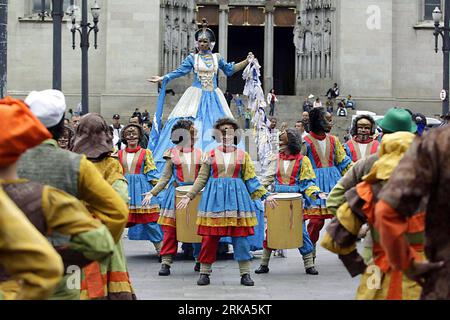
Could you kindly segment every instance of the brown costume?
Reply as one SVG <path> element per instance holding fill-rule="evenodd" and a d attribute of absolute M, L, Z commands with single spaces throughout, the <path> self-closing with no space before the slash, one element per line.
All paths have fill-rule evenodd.
<path fill-rule="evenodd" d="M 449 199 L 450 187 L 450 127 L 447 126 L 430 131 L 412 145 L 394 172 L 389 182 L 380 193 L 380 202 L 377 206 L 376 214 L 379 222 L 377 226 L 380 230 L 382 247 L 386 250 L 391 264 L 397 269 L 403 270 L 409 267 L 414 258 L 402 239 L 405 221 L 421 208 L 426 208 L 425 229 L 425 253 L 428 260 L 432 262 L 445 261 L 445 266 L 441 269 L 431 272 L 427 275 L 422 294 L 422 299 L 450 299 L 450 203 Z"/>

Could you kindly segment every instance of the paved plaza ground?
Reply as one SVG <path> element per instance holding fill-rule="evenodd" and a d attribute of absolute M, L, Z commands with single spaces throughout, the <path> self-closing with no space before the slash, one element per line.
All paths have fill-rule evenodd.
<path fill-rule="evenodd" d="M 253 300 L 327 300 L 331 299 L 348 300 L 354 299 L 360 277 L 351 278 L 337 256 L 318 246 L 316 266 L 320 274 L 316 276 L 307 275 L 304 270 L 302 258 L 298 250 L 288 250 L 287 257 L 272 257 L 268 274 L 258 275 L 253 272 L 260 264 L 262 251 L 253 252 L 255 257 L 252 261 L 252 277 L 255 282 L 255 287 L 247 287 L 240 285 L 240 277 L 237 263 L 232 258 L 231 254 L 217 261 L 213 266 L 213 273 L 211 277 L 211 285 L 202 287 L 196 285 L 199 274 L 193 271 L 194 261 L 184 259 L 180 249 L 171 269 L 171 275 L 167 277 L 158 276 L 160 264 L 153 246 L 149 241 L 131 241 L 125 238 L 124 245 L 129 267 L 129 271 L 138 299 L 145 300 L 151 300 L 158 299 L 163 300 L 182 299 L 207 300 L 211 299 L 226 300 L 248 299 Z"/>

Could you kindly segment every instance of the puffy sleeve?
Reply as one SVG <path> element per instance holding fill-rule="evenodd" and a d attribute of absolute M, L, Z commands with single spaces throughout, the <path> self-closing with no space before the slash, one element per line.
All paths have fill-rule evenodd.
<path fill-rule="evenodd" d="M 194 66 L 194 59 L 192 54 L 188 55 L 190 56 L 187 56 L 180 66 L 175 70 L 165 75 L 164 78 L 170 81 L 177 78 L 184 76 L 188 74 L 193 70 Z"/>
<path fill-rule="evenodd" d="M 225 74 L 225 75 L 229 77 L 233 75 L 237 70 L 235 70 L 235 63 L 233 62 L 229 62 L 231 63 L 226 62 L 224 58 L 218 54 L 217 56 L 218 56 L 219 69 L 221 69 Z"/>
<path fill-rule="evenodd" d="M 158 180 L 157 175 L 157 170 L 153 157 L 151 150 L 147 149 L 146 150 L 145 162 L 144 169 L 144 173 L 147 177 L 147 179 L 153 186 L 157 184 Z"/>
<path fill-rule="evenodd" d="M 316 185 L 316 176 L 312 167 L 312 165 L 308 157 L 303 157 L 302 162 L 302 164 L 300 172 L 300 191 L 301 193 L 305 193 L 310 198 L 314 199 L 316 198 L 315 193 L 316 193 L 320 192 L 320 188 Z"/>
<path fill-rule="evenodd" d="M 335 137 L 335 164 L 339 170 L 342 176 L 352 167 L 353 163 L 350 157 L 347 155 L 345 150 L 341 143 L 337 137 Z"/>
<path fill-rule="evenodd" d="M 260 198 L 262 200 L 266 199 L 269 195 L 269 193 L 259 181 L 256 175 L 254 165 L 249 155 L 246 151 L 243 166 L 243 179 L 246 185 L 248 192 L 252 195 L 252 199 L 256 199 Z"/>

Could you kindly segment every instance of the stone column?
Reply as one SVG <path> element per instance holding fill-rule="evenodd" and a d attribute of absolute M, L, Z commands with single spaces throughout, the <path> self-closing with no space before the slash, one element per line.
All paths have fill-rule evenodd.
<path fill-rule="evenodd" d="M 265 92 L 269 92 L 273 87 L 273 76 L 274 54 L 274 1 L 268 1 L 266 5 L 265 29 L 264 58 L 264 88 Z"/>
<path fill-rule="evenodd" d="M 228 0 L 220 0 L 219 13 L 219 47 L 221 56 L 227 61 L 228 43 L 228 15 L 229 11 Z M 221 72 L 219 72 L 219 87 L 224 93 L 227 89 L 227 77 Z"/>

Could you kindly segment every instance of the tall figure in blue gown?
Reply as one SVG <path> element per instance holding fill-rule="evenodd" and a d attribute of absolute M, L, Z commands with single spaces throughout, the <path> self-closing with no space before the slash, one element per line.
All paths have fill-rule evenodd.
<path fill-rule="evenodd" d="M 199 138 L 195 146 L 205 152 L 214 148 L 218 145 L 212 137 L 214 123 L 221 118 L 234 118 L 227 103 L 223 93 L 217 85 L 218 73 L 221 69 L 227 76 L 231 76 L 236 72 L 244 69 L 254 57 L 252 53 L 249 53 L 247 59 L 239 63 L 227 63 L 219 53 L 212 53 L 216 40 L 214 33 L 211 29 L 207 28 L 207 22 L 203 18 L 203 26 L 194 34 L 198 53 L 188 55 L 179 68 L 163 76 L 153 76 L 148 80 L 155 83 L 162 82 L 160 97 L 149 143 L 149 148 L 153 153 L 154 159 L 159 172 L 163 171 L 165 161 L 163 157 L 165 151 L 175 146 L 170 140 L 171 129 L 178 120 L 185 118 L 195 122 L 195 126 L 199 131 Z M 195 75 L 193 84 L 184 93 L 169 116 L 167 121 L 162 129 L 160 128 L 165 92 L 165 85 L 172 80 L 187 75 L 193 71 Z"/>
<path fill-rule="evenodd" d="M 238 63 L 229 63 L 218 53 L 213 53 L 216 40 L 214 32 L 209 27 L 205 18 L 201 27 L 195 34 L 195 42 L 198 53 L 188 55 L 177 69 L 163 76 L 153 76 L 148 81 L 155 83 L 162 82 L 161 90 L 148 147 L 152 152 L 158 173 L 162 174 L 165 163 L 164 153 L 175 146 L 170 140 L 172 127 L 181 119 L 188 119 L 194 122 L 199 134 L 195 147 L 201 149 L 204 153 L 218 146 L 213 137 L 213 127 L 216 121 L 222 118 L 234 118 L 223 93 L 217 85 L 218 73 L 221 69 L 226 76 L 230 76 L 246 67 L 254 58 L 253 54 L 250 52 L 245 60 Z M 161 128 L 161 123 L 166 85 L 172 80 L 187 75 L 193 71 L 195 75 L 193 83 L 184 93 L 169 116 L 163 128 Z M 263 234 L 258 233 L 250 239 L 251 247 L 257 250 L 262 249 Z M 231 243 L 231 238 L 225 236 L 220 242 Z M 263 214 L 260 214 L 261 218 L 260 224 L 264 225 Z"/>

